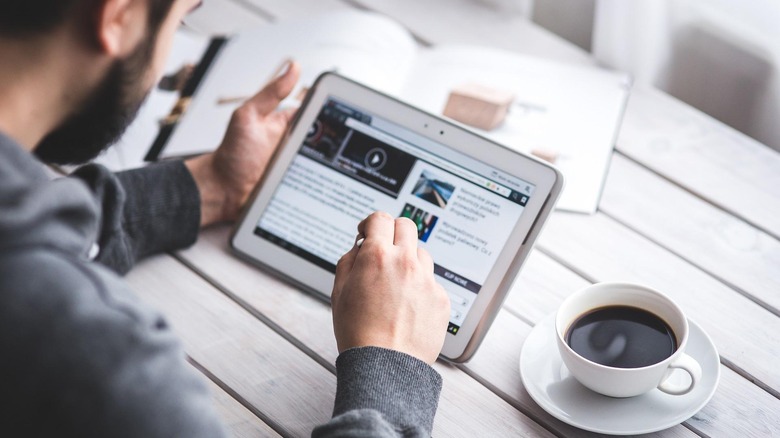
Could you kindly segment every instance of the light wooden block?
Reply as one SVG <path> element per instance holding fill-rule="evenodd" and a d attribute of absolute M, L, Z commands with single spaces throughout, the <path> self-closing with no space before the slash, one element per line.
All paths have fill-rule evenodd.
<path fill-rule="evenodd" d="M 514 97 L 513 93 L 477 84 L 465 84 L 454 88 L 451 92 L 443 112 L 444 115 L 467 125 L 486 130 L 492 130 L 504 121 Z"/>
<path fill-rule="evenodd" d="M 559 154 L 557 151 L 549 149 L 543 149 L 539 148 L 531 151 L 531 154 L 541 159 L 553 164 L 558 160 Z"/>

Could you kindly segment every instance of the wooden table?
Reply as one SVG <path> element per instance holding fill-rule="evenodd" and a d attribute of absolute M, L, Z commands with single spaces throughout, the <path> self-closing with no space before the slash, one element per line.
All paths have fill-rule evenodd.
<path fill-rule="evenodd" d="M 712 337 L 721 355 L 721 384 L 710 403 L 685 423 L 655 434 L 661 436 L 780 436 L 780 162 L 779 154 L 655 89 L 634 88 L 627 109 L 599 212 L 591 216 L 556 211 L 480 350 L 471 362 L 461 367 L 439 362 L 434 365 L 444 378 L 444 387 L 434 429 L 434 436 L 591 436 L 548 415 L 531 399 L 521 382 L 517 364 L 523 343 L 535 323 L 552 312 L 565 296 L 593 282 L 623 280 L 651 285 L 670 294 Z M 314 426 L 330 419 L 336 385 L 334 364 L 337 354 L 328 305 L 233 257 L 227 248 L 228 227 L 204 229 L 198 243 L 190 249 L 144 261 L 127 278 L 143 299 L 164 311 L 182 339 L 192 364 L 213 383 L 215 403 L 235 436 L 307 436 Z M 408 27 L 422 44 L 465 42 L 495 46 L 569 62 L 593 63 L 586 53 L 522 19 L 504 16 L 473 0 L 221 0 L 213 0 L 190 21 L 209 30 L 224 31 L 342 8 L 362 8 L 388 14 Z"/>

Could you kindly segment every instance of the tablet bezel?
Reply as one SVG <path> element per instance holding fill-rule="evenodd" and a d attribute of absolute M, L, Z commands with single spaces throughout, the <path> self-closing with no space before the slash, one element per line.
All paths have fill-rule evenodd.
<path fill-rule="evenodd" d="M 275 193 L 292 160 L 296 157 L 310 127 L 328 98 L 335 98 L 448 147 L 506 173 L 519 176 L 535 186 L 534 191 L 456 335 L 448 333 L 441 354 L 443 358 L 456 362 L 465 362 L 474 353 L 496 315 L 534 242 L 562 189 L 563 180 L 560 172 L 549 164 L 499 145 L 462 127 L 420 110 L 334 73 L 324 73 L 317 79 L 275 155 L 263 179 L 258 185 L 230 239 L 230 247 L 239 255 L 266 268 L 322 298 L 329 301 L 334 277 L 330 272 L 255 234 L 254 230 L 263 212 Z"/>

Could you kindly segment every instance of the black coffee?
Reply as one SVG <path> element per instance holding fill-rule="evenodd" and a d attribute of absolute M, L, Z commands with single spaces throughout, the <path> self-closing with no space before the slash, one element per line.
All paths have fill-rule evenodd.
<path fill-rule="evenodd" d="M 611 367 L 626 368 L 637 368 L 655 364 L 666 359 L 674 353 L 677 348 L 676 338 L 671 328 L 664 320 L 649 312 L 635 307 L 625 306 L 608 306 L 592 310 L 579 317 L 570 327 L 565 336 L 565 340 L 572 349 L 580 355 L 594 362 Z"/>

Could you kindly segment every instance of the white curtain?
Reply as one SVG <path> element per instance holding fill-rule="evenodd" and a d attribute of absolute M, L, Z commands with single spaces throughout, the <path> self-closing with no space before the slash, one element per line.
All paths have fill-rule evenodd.
<path fill-rule="evenodd" d="M 632 73 L 638 83 L 652 84 L 774 148 L 780 150 L 780 2 L 773 0 L 597 0 L 593 25 L 592 51 L 595 57 L 607 66 Z"/>

